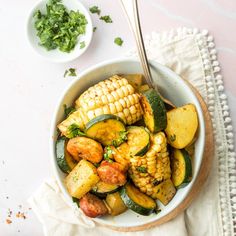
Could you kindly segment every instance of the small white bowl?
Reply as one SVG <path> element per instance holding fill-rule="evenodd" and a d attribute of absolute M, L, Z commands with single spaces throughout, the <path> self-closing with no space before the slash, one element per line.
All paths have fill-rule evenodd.
<path fill-rule="evenodd" d="M 75 47 L 71 52 L 67 53 L 68 52 L 63 52 L 58 49 L 51 50 L 49 51 L 45 48 L 44 47 L 39 45 L 40 41 L 35 28 L 34 25 L 35 20 L 33 16 L 36 11 L 39 10 L 43 13 L 45 13 L 46 9 L 47 0 L 42 0 L 36 4 L 31 11 L 31 12 L 28 18 L 27 25 L 27 33 L 28 39 L 31 45 L 36 52 L 43 57 L 48 60 L 54 62 L 59 62 L 59 63 L 72 61 L 80 56 L 85 52 L 89 45 L 91 41 L 93 33 L 93 29 L 92 22 L 90 15 L 88 11 L 79 1 L 80 0 L 62 0 L 62 4 L 65 5 L 68 10 L 72 10 L 76 11 L 79 10 L 86 18 L 88 22 L 86 26 L 86 32 L 85 34 L 78 37 L 78 42 Z M 85 47 L 81 49 L 80 48 L 80 42 L 84 42 L 83 41 L 85 42 Z"/>
<path fill-rule="evenodd" d="M 195 104 L 198 114 L 199 124 L 198 137 L 195 143 L 195 152 L 193 166 L 193 175 L 192 180 L 185 188 L 179 189 L 174 197 L 168 205 L 164 207 L 160 202 L 159 204 L 162 211 L 158 214 L 154 214 L 147 216 L 139 215 L 130 210 L 118 216 L 108 216 L 92 219 L 95 221 L 102 224 L 116 228 L 129 228 L 137 227 L 149 224 L 162 218 L 175 210 L 183 201 L 189 193 L 199 173 L 199 170 L 201 166 L 205 143 L 205 125 L 203 112 L 200 104 L 196 96 L 184 80 L 168 68 L 151 60 L 150 64 L 154 81 L 158 84 L 158 87 L 162 95 L 171 101 L 177 106 L 180 106 L 189 103 Z M 54 174 L 61 189 L 69 204 L 72 204 L 72 199 L 68 193 L 64 182 L 65 174 L 61 172 L 56 162 L 55 148 L 55 144 L 57 133 L 57 124 L 63 120 L 64 114 L 63 104 L 72 105 L 79 95 L 91 86 L 115 74 L 123 74 L 142 73 L 142 69 L 139 61 L 132 59 L 117 59 L 104 62 L 89 68 L 80 74 L 70 85 L 64 92 L 58 102 L 52 122 L 50 137 L 54 137 L 50 141 L 52 168 L 53 166 Z"/>

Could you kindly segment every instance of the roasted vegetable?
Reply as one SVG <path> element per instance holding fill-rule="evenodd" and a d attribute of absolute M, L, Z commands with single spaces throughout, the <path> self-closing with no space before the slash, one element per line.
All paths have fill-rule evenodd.
<path fill-rule="evenodd" d="M 87 193 L 86 195 L 81 198 L 80 203 L 80 208 L 84 213 L 87 216 L 94 218 L 100 216 L 102 216 L 108 214 L 108 210 L 104 202 L 100 199 L 94 195 L 90 193 Z"/>
<path fill-rule="evenodd" d="M 151 136 L 152 140 L 151 145 L 148 151 L 143 157 L 137 156 L 130 158 L 130 166 L 129 173 L 131 178 L 136 186 L 143 192 L 155 198 L 155 192 L 156 194 L 155 186 L 164 180 L 169 179 L 171 176 L 170 162 L 169 158 L 169 154 L 167 150 L 167 143 L 166 138 L 163 131 Z"/>
<path fill-rule="evenodd" d="M 106 198 L 106 202 L 109 207 L 111 211 L 111 215 L 114 216 L 118 215 L 126 211 L 127 209 L 126 205 L 124 204 L 123 200 L 122 200 L 119 192 L 115 192 L 115 193 L 108 194 Z"/>
<path fill-rule="evenodd" d="M 97 196 L 100 197 L 106 197 L 107 194 L 113 193 L 119 190 L 119 186 L 115 184 L 109 184 L 102 181 L 100 181 L 92 188 L 91 192 Z"/>
<path fill-rule="evenodd" d="M 180 149 L 184 148 L 190 144 L 195 136 L 198 126 L 198 118 L 196 109 L 194 105 L 195 104 L 188 104 L 174 109 L 173 109 L 167 112 L 167 126 L 165 130 L 165 132 L 167 135 L 168 142 L 171 146 L 175 148 Z"/>
<path fill-rule="evenodd" d="M 192 166 L 190 157 L 187 151 L 183 149 L 182 150 L 174 149 L 171 157 L 171 163 L 172 177 L 172 181 L 175 187 L 180 188 L 184 187 L 191 181 L 192 173 Z"/>
<path fill-rule="evenodd" d="M 162 203 L 162 204 L 166 205 L 171 201 L 174 196 L 176 192 L 176 190 L 171 180 L 172 179 L 167 179 L 155 187 L 155 192 L 152 196 L 152 197 L 161 201 Z"/>
<path fill-rule="evenodd" d="M 139 94 L 140 93 L 144 92 L 150 89 L 150 87 L 146 84 L 142 85 L 141 85 L 138 90 Z"/>
<path fill-rule="evenodd" d="M 97 170 L 99 176 L 102 181 L 109 184 L 124 185 L 126 182 L 126 176 L 124 168 L 121 164 L 114 162 L 103 161 Z"/>
<path fill-rule="evenodd" d="M 75 159 L 73 159 L 67 151 L 66 149 L 67 141 L 65 137 L 58 137 L 57 141 L 56 142 L 56 157 L 57 163 L 59 167 L 63 172 L 68 173 L 76 166 L 77 162 Z"/>
<path fill-rule="evenodd" d="M 96 167 L 91 163 L 85 160 L 81 160 L 74 168 L 65 179 L 65 183 L 68 191 L 71 196 L 79 199 L 92 189 L 93 186 L 100 180 L 96 170 Z"/>
<path fill-rule="evenodd" d="M 109 158 L 116 161 L 117 163 L 121 164 L 125 172 L 126 170 L 127 172 L 129 165 L 129 160 L 128 160 L 125 152 L 120 147 L 124 147 L 122 146 L 128 143 L 123 143 L 122 145 L 117 148 L 113 147 L 115 146 L 110 146 L 106 147 L 106 153 L 104 155 L 104 159 L 109 161 Z M 126 154 L 129 155 L 129 153 Z M 107 156 L 108 158 L 108 159 L 106 158 Z"/>
<path fill-rule="evenodd" d="M 126 79 L 127 79 L 127 80 L 130 85 L 132 85 L 135 90 L 135 91 L 139 91 L 139 89 L 142 84 L 143 76 L 142 74 L 125 74 L 120 76 L 124 78 Z"/>
<path fill-rule="evenodd" d="M 67 150 L 75 159 L 79 161 L 82 158 L 89 161 L 93 163 L 98 163 L 102 160 L 103 156 L 103 149 L 100 143 L 99 143 L 92 139 L 85 137 L 77 137 L 69 140 L 67 146 Z"/>
<path fill-rule="evenodd" d="M 142 127 L 134 126 L 129 126 L 127 129 L 128 133 L 127 138 L 128 138 L 127 142 L 130 148 L 129 150 L 131 156 L 142 156 L 148 151 L 150 143 L 150 136 L 149 132 L 146 128 Z"/>
<path fill-rule="evenodd" d="M 116 145 L 118 146 L 123 142 L 126 140 L 126 130 L 124 122 L 117 116 L 108 114 L 104 114 L 97 117 L 96 117 L 86 124 L 86 129 L 85 131 L 87 136 L 92 138 L 98 141 L 104 145 L 104 146 L 117 144 Z"/>
<path fill-rule="evenodd" d="M 157 207 L 156 203 L 153 199 L 141 192 L 135 187 L 132 184 L 128 183 L 121 189 L 121 197 L 125 205 L 130 209 L 134 211 L 139 214 L 144 215 L 149 215 L 154 212 Z"/>
<path fill-rule="evenodd" d="M 67 130 L 70 125 L 74 123 L 78 125 L 81 130 L 85 129 L 85 124 L 92 119 L 103 114 L 111 114 L 119 116 L 125 123 L 130 125 L 134 123 L 142 118 L 142 109 L 139 100 L 140 100 L 140 96 L 128 82 L 125 78 L 116 75 L 106 80 L 102 81 L 86 90 L 76 101 L 76 107 L 78 110 L 70 115 L 68 118 L 58 125 L 59 130 L 61 131 L 63 135 L 67 135 Z"/>
<path fill-rule="evenodd" d="M 164 129 L 165 129 L 167 124 L 166 111 L 164 103 L 158 93 L 154 89 L 150 89 L 144 92 L 143 91 L 143 95 L 141 99 L 141 104 L 143 109 L 144 115 L 143 115 L 145 123 L 148 128 L 151 132 L 155 133 Z"/>

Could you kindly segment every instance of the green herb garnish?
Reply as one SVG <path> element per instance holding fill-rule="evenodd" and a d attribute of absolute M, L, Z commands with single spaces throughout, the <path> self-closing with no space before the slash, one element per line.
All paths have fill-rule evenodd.
<path fill-rule="evenodd" d="M 99 163 L 94 163 L 94 165 L 97 169 L 100 165 Z"/>
<path fill-rule="evenodd" d="M 72 113 L 77 110 L 73 107 L 67 107 L 67 105 L 66 104 L 62 105 L 64 106 L 64 113 L 66 118 Z"/>
<path fill-rule="evenodd" d="M 36 11 L 34 15 L 35 22 L 34 25 L 37 31 L 37 35 L 40 40 L 40 45 L 44 47 L 48 50 L 52 50 L 57 48 L 63 52 L 69 52 L 73 50 L 78 41 L 78 36 L 85 34 L 86 30 L 87 21 L 84 15 L 78 11 L 74 11 L 72 10 L 68 11 L 65 6 L 61 2 L 61 0 L 49 0 L 46 6 L 46 13 L 44 14 L 39 10 Z"/>
<path fill-rule="evenodd" d="M 140 172 L 141 173 L 147 173 L 147 168 L 142 166 L 138 166 L 137 168 L 136 166 L 136 170 Z"/>
<path fill-rule="evenodd" d="M 97 27 L 93 27 L 93 31 L 94 33 L 97 29 Z"/>
<path fill-rule="evenodd" d="M 72 197 L 72 201 L 77 204 L 77 205 L 80 209 L 80 206 L 79 199 Z"/>
<path fill-rule="evenodd" d="M 80 49 L 82 49 L 86 46 L 85 41 L 81 42 L 80 43 Z"/>
<path fill-rule="evenodd" d="M 170 141 L 173 142 L 176 140 L 176 135 L 174 134 L 170 136 Z"/>
<path fill-rule="evenodd" d="M 73 124 L 68 127 L 67 134 L 66 136 L 69 138 L 73 138 L 79 136 L 85 136 L 85 133 L 82 132 L 77 124 L 73 123 L 75 124 Z"/>
<path fill-rule="evenodd" d="M 67 70 L 66 70 L 64 74 L 64 77 L 68 76 L 66 75 L 71 76 L 77 76 L 76 71 L 76 69 L 75 68 L 71 68 Z"/>
<path fill-rule="evenodd" d="M 127 136 L 128 132 L 126 131 L 120 131 L 119 134 L 119 138 L 115 140 L 112 141 L 112 145 L 116 147 L 120 146 L 121 144 L 127 140 Z"/>
<path fill-rule="evenodd" d="M 110 146 L 108 146 L 107 145 L 106 150 L 104 154 L 104 160 L 108 161 L 109 162 L 113 162 L 111 158 L 112 158 L 113 151 L 112 150 Z"/>
<path fill-rule="evenodd" d="M 101 11 L 98 6 L 93 6 L 89 8 L 89 9 L 92 14 L 96 14 L 100 15 Z"/>
<path fill-rule="evenodd" d="M 102 16 L 98 19 L 105 21 L 107 23 L 112 23 L 113 22 L 110 16 L 108 15 L 104 15 L 106 16 Z"/>
<path fill-rule="evenodd" d="M 122 46 L 123 42 L 123 40 L 119 37 L 117 37 L 114 39 L 114 43 L 118 45 L 118 46 Z"/>

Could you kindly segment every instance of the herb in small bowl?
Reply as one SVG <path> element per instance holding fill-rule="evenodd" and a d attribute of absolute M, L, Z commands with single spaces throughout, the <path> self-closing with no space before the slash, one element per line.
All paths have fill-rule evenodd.
<path fill-rule="evenodd" d="M 73 60 L 82 54 L 87 48 L 91 41 L 93 30 L 92 22 L 89 14 L 85 7 L 77 0 L 69 0 L 65 1 L 61 0 L 45 0 L 38 3 L 33 10 L 28 20 L 28 34 L 29 40 L 34 49 L 41 55 L 48 58 L 50 60 L 56 62 L 67 62 Z"/>

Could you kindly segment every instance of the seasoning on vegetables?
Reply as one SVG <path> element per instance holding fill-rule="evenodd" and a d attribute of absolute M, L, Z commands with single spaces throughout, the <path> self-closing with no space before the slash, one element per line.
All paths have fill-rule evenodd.
<path fill-rule="evenodd" d="M 69 10 L 61 3 L 61 0 L 49 0 L 46 6 L 46 13 L 44 13 L 39 10 L 36 11 L 34 15 L 35 22 L 34 24 L 37 31 L 37 35 L 40 40 L 39 44 L 48 50 L 52 50 L 58 48 L 60 51 L 69 53 L 73 50 L 78 42 L 78 36 L 85 34 L 86 30 L 87 21 L 85 16 L 81 12 L 77 11 Z"/>

